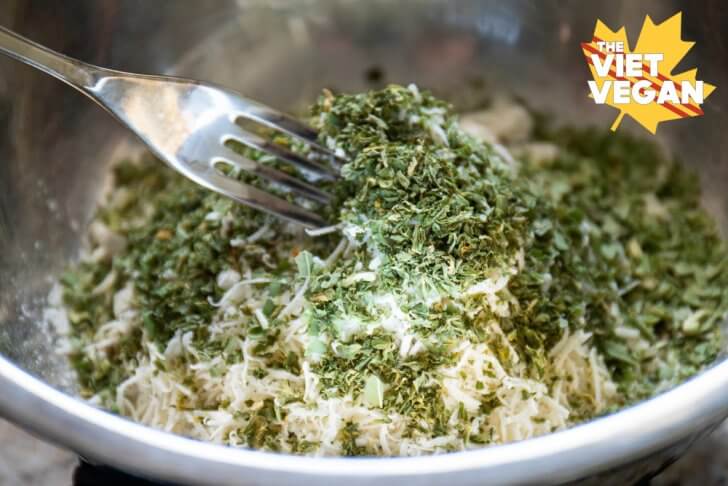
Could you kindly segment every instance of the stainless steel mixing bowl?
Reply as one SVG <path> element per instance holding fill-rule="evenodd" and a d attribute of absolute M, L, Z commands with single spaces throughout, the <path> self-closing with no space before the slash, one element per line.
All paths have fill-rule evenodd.
<path fill-rule="evenodd" d="M 728 114 L 727 13 L 721 1 L 609 1 L 339 1 L 109 0 L 4 0 L 0 5 L 0 23 L 53 48 L 93 63 L 138 72 L 167 72 L 210 80 L 229 86 L 280 109 L 295 110 L 314 98 L 322 87 L 355 91 L 389 82 L 418 83 L 466 108 L 482 102 L 485 95 L 507 89 L 562 121 L 608 126 L 616 113 L 587 99 L 587 70 L 578 42 L 590 39 L 597 17 L 613 27 L 626 25 L 633 42 L 646 13 L 658 22 L 683 9 L 684 37 L 697 42 L 684 66 L 699 66 L 701 77 L 719 87 L 704 106 L 705 117 L 667 123 L 658 129 L 662 142 L 700 172 L 705 186 L 705 203 L 725 228 L 728 205 Z M 315 484 L 337 480 L 351 484 L 404 484 L 416 480 L 424 484 L 561 483 L 579 480 L 624 484 L 652 474 L 728 415 L 728 362 L 721 363 L 673 391 L 612 416 L 548 436 L 509 445 L 432 457 L 384 459 L 312 459 L 228 448 L 193 441 L 148 429 L 75 400 L 64 361 L 54 355 L 52 334 L 42 324 L 42 307 L 53 277 L 77 254 L 84 223 L 88 221 L 111 160 L 139 150 L 139 146 L 112 118 L 65 86 L 9 59 L 0 60 L 0 413 L 35 433 L 94 460 L 151 477 L 184 483 Z M 619 129 L 640 129 L 632 122 Z"/>

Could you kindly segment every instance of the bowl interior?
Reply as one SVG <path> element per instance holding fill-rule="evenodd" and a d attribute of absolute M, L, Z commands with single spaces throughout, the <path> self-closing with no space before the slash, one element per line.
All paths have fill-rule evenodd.
<path fill-rule="evenodd" d="M 662 125 L 657 133 L 665 146 L 698 172 L 704 182 L 705 204 L 724 228 L 728 227 L 728 147 L 724 136 L 728 123 L 728 101 L 720 88 L 728 85 L 728 66 L 715 60 L 725 58 L 725 41 L 716 34 L 723 31 L 718 19 L 706 10 L 710 3 L 630 2 L 568 2 L 427 1 L 377 2 L 181 2 L 159 0 L 152 11 L 143 0 L 116 2 L 77 1 L 72 8 L 60 7 L 54 1 L 9 2 L 0 7 L 0 22 L 31 38 L 80 59 L 118 69 L 150 73 L 167 73 L 215 81 L 282 110 L 300 112 L 325 87 L 340 91 L 357 91 L 392 83 L 414 83 L 431 90 L 465 110 L 482 105 L 493 93 L 509 92 L 561 122 L 608 126 L 617 112 L 597 105 L 587 98 L 587 69 L 578 43 L 590 38 L 597 17 L 614 28 L 625 24 L 634 41 L 645 12 L 658 22 L 684 8 L 683 36 L 698 43 L 683 65 L 700 67 L 700 76 L 719 87 L 705 106 L 705 117 Z M 140 144 L 103 111 L 63 84 L 4 57 L 0 62 L 0 324 L 0 353 L 57 388 L 72 390 L 73 384 L 63 358 L 53 353 L 53 331 L 44 324 L 43 307 L 54 277 L 75 258 L 112 161 L 141 152 Z M 631 121 L 621 127 L 651 136 Z"/>

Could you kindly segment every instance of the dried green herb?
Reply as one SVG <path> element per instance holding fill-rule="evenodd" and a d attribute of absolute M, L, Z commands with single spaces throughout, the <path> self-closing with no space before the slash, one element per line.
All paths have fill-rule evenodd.
<path fill-rule="evenodd" d="M 323 399 L 348 398 L 390 416 L 405 417 L 405 437 L 454 435 L 465 444 L 491 444 L 494 428 L 470 426 L 478 415 L 486 417 L 504 405 L 496 393 L 484 393 L 474 408 L 447 408 L 441 370 L 457 363 L 459 343 L 487 344 L 507 371 L 553 386 L 555 381 L 549 354 L 566 332 L 587 331 L 620 391 L 610 404 L 613 409 L 650 396 L 691 376 L 716 359 L 723 345 L 720 326 L 728 309 L 728 253 L 708 215 L 700 208 L 697 179 L 646 141 L 600 130 L 539 127 L 533 136 L 558 146 L 558 157 L 547 162 L 525 159 L 514 166 L 498 150 L 463 133 L 449 105 L 412 87 L 391 86 L 370 93 L 321 97 L 311 113 L 324 143 L 348 156 L 341 183 L 327 187 L 337 201 L 324 211 L 343 232 L 312 239 L 287 229 L 282 223 L 196 186 L 150 159 L 115 167 L 113 196 L 96 217 L 127 243 L 114 257 L 87 258 L 61 278 L 72 331 L 72 358 L 85 396 L 98 395 L 105 406 L 113 407 L 116 387 L 133 373 L 150 342 L 161 351 L 178 336 L 189 335 L 198 353 L 155 364 L 157 370 L 178 372 L 181 382 L 195 392 L 199 388 L 188 366 L 222 359 L 209 373 L 223 377 L 228 367 L 244 362 L 241 339 L 253 342 L 248 352 L 257 362 L 249 373 L 260 380 L 275 370 L 302 377 L 306 366 L 318 377 L 318 391 Z M 282 438 L 286 403 L 303 401 L 302 390 L 292 387 L 279 396 L 232 411 L 241 424 L 235 435 L 248 446 L 299 453 L 314 452 L 321 444 L 290 433 Z M 91 352 L 101 326 L 115 319 L 114 294 L 129 285 L 133 288 L 136 328 L 102 352 Z M 221 305 L 229 288 L 217 279 L 227 271 L 254 281 L 258 304 L 240 301 L 230 308 Z M 305 350 L 285 347 L 286 332 L 294 321 L 281 296 L 291 297 L 304 290 L 301 317 L 307 333 Z M 362 445 L 359 425 L 351 420 L 339 430 L 337 440 L 344 455 L 381 454 L 377 447 Z M 589 396 L 569 396 L 572 423 L 597 414 Z M 503 279 L 506 283 L 493 294 L 507 309 L 485 304 L 481 294 L 469 290 Z M 234 319 L 235 335 L 221 338 L 210 333 L 210 322 Z M 226 409 L 230 403 L 184 400 L 178 409 Z M 246 155 L 274 165 L 275 160 L 238 147 Z M 115 280 L 108 291 L 96 291 L 111 273 Z M 306 149 L 282 137 L 295 151 Z M 253 183 L 245 174 L 230 174 Z"/>

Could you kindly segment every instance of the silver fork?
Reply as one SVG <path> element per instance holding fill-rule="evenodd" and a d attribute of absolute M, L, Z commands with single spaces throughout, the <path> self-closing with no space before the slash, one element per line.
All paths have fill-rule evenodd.
<path fill-rule="evenodd" d="M 106 109 L 138 136 L 156 156 L 187 177 L 199 184 L 242 203 L 308 227 L 317 227 L 326 223 L 316 212 L 229 177 L 217 168 L 218 164 L 231 165 L 267 180 L 274 186 L 316 203 L 326 204 L 331 196 L 313 185 L 317 181 L 338 179 L 338 169 L 343 161 L 318 142 L 316 131 L 290 117 L 223 87 L 194 80 L 171 77 L 135 74 L 102 68 L 65 56 L 33 42 L 0 26 L 0 52 L 34 67 L 63 81 L 86 95 Z M 309 157 L 304 157 L 238 125 L 240 119 L 279 131 L 304 142 L 311 148 Z M 226 144 L 232 140 L 271 155 L 300 169 L 308 182 L 240 155 Z"/>

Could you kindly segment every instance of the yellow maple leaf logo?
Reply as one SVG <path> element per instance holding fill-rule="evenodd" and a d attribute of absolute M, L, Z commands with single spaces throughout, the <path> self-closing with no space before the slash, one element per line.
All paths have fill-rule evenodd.
<path fill-rule="evenodd" d="M 660 122 L 704 115 L 700 104 L 714 91 L 715 86 L 697 80 L 697 68 L 677 74 L 671 73 L 695 43 L 681 40 L 681 12 L 665 21 L 657 25 L 646 15 L 635 49 L 630 51 L 625 26 L 614 32 L 598 19 L 592 41 L 581 44 L 594 81 L 590 83 L 591 97 L 597 99 L 597 103 L 604 104 L 617 108 L 621 111 L 610 128 L 615 131 L 626 113 L 654 134 Z M 627 85 L 631 90 L 628 94 Z"/>

